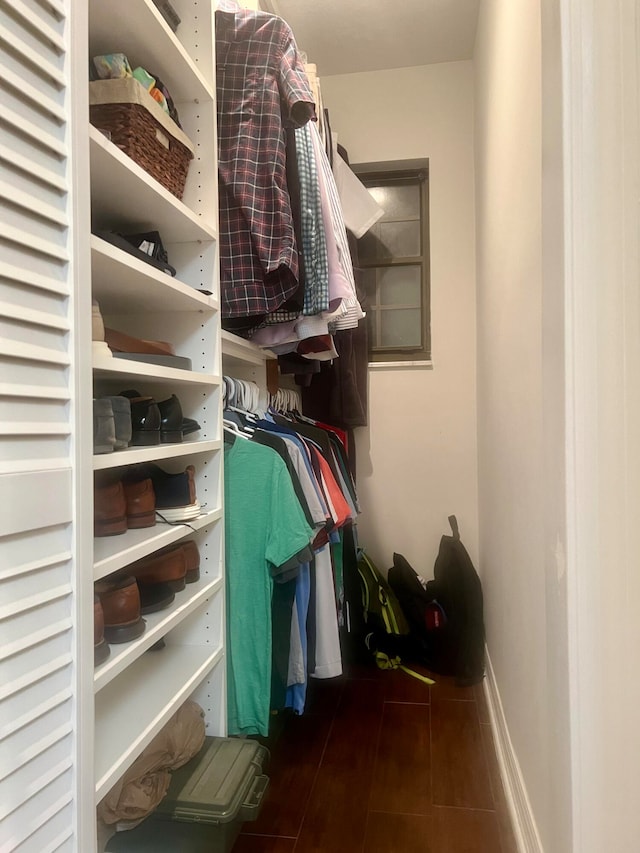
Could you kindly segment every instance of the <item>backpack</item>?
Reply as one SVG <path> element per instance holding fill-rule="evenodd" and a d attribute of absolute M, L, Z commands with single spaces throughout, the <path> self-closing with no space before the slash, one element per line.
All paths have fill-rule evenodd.
<path fill-rule="evenodd" d="M 364 644 L 380 669 L 400 669 L 426 684 L 434 684 L 432 680 L 408 668 L 401 663 L 404 658 L 416 658 L 409 624 L 395 594 L 384 576 L 364 551 L 359 550 L 357 567 L 361 582 L 362 601 L 364 622 Z"/>
<path fill-rule="evenodd" d="M 409 624 L 412 646 L 415 650 L 415 658 L 436 671 L 434 666 L 439 656 L 434 652 L 439 640 L 434 633 L 444 630 L 447 620 L 445 611 L 438 601 L 432 599 L 418 575 L 402 554 L 393 553 L 393 564 L 388 573 L 388 581 L 397 598 Z"/>
<path fill-rule="evenodd" d="M 377 634 L 395 637 L 405 636 L 409 634 L 409 624 L 394 592 L 384 576 L 364 551 L 360 549 L 357 567 L 361 582 L 362 603 L 366 630 Z"/>
<path fill-rule="evenodd" d="M 483 595 L 480 579 L 461 540 L 455 516 L 449 516 L 453 536 L 442 536 L 434 568 L 434 580 L 428 582 L 424 589 L 417 574 L 402 555 L 394 553 L 394 566 L 389 571 L 389 582 L 402 606 L 417 642 L 421 642 L 424 653 L 424 661 L 431 670 L 440 674 L 454 676 L 459 685 L 470 685 L 481 681 L 484 676 L 484 656 L 485 636 L 483 616 Z"/>

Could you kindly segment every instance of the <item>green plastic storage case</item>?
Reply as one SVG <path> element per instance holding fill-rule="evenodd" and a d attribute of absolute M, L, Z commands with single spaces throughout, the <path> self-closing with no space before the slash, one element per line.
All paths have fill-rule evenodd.
<path fill-rule="evenodd" d="M 118 833 L 109 840 L 105 853 L 126 853 L 131 850 L 140 853 L 229 853 L 240 831 L 243 822 L 257 818 L 268 784 L 268 777 L 262 773 L 269 756 L 267 749 L 256 741 L 243 739 L 208 737 L 201 751 L 174 774 L 167 794 L 156 810 L 135 829 Z"/>

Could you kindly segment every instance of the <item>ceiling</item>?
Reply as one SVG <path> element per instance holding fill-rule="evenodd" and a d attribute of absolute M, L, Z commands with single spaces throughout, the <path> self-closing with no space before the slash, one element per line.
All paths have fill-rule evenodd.
<path fill-rule="evenodd" d="M 473 53 L 479 0 L 261 0 L 262 7 L 284 18 L 292 28 L 299 48 L 307 54 L 308 61 L 316 64 L 320 76 L 386 69 L 470 59 Z"/>

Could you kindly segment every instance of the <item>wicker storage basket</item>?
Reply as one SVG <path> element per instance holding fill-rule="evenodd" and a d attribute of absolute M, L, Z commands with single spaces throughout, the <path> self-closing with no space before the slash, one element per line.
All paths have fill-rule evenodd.
<path fill-rule="evenodd" d="M 182 199 L 189 164 L 194 155 L 193 145 L 185 134 L 140 84 L 133 78 L 111 80 L 101 80 L 90 83 L 90 121 L 98 129 L 109 133 L 112 142 L 174 195 Z"/>

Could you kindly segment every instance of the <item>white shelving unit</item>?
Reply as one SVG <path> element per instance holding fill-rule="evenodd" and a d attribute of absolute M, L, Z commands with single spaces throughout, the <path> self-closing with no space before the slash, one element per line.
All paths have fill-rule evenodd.
<path fill-rule="evenodd" d="M 96 740 L 95 766 L 96 770 L 95 799 L 97 803 L 105 795 L 178 708 L 223 660 L 222 643 L 215 646 L 169 646 L 161 652 L 163 659 L 161 667 L 155 653 L 140 657 L 98 694 L 96 705 L 96 729 L 101 735 Z M 130 717 L 134 703 L 136 707 L 135 731 L 133 731 Z M 128 702 L 123 702 L 123 693 L 128 697 Z"/>
<path fill-rule="evenodd" d="M 267 353 L 232 335 L 221 336 L 219 310 L 215 73 L 213 5 L 196 0 L 172 0 L 182 22 L 174 35 L 150 0 L 91 0 L 87 3 L 46 0 L 11 5 L 0 50 L 0 91 L 3 97 L 5 190 L 1 198 L 3 233 L 0 357 L 4 367 L 0 389 L 0 477 L 3 598 L 0 613 L 3 718 L 0 722 L 0 746 L 7 759 L 0 783 L 0 847 L 32 853 L 55 850 L 99 853 L 94 807 L 189 696 L 204 708 L 208 734 L 226 734 L 222 385 L 223 372 L 264 384 Z M 184 131 L 195 148 L 182 200 L 178 200 L 88 122 L 87 62 L 95 55 L 118 51 L 161 78 L 174 97 Z M 201 556 L 200 579 L 178 593 L 169 608 L 147 616 L 145 632 L 133 642 L 112 645 L 110 657 L 97 668 L 93 660 L 93 584 L 158 550 L 188 538 L 197 542 Z M 202 514 L 187 525 L 159 524 L 113 537 L 93 538 L 93 479 L 115 478 L 139 463 L 154 463 L 173 473 L 193 464 Z M 134 448 L 103 455 L 93 455 L 91 398 L 133 389 L 161 400 L 176 393 L 186 416 L 196 419 L 202 428 L 180 443 Z M 190 359 L 192 369 L 178 369 L 104 356 L 91 363 L 91 297 L 98 300 L 106 326 L 137 337 L 170 341 L 179 355 Z M 170 277 L 91 232 L 158 230 L 177 274 Z"/>
<path fill-rule="evenodd" d="M 184 537 L 184 527 L 164 524 L 158 524 L 152 528 L 131 530 L 118 537 L 106 537 L 95 540 L 94 551 L 94 580 L 98 580 L 162 548 L 175 543 Z M 222 518 L 222 507 L 206 510 L 196 519 L 189 522 L 191 528 L 196 532 L 212 526 Z"/>
<path fill-rule="evenodd" d="M 178 200 L 94 127 L 89 128 L 90 185 L 92 230 L 127 232 L 158 230 L 177 274 L 169 276 L 93 234 L 90 239 L 92 296 L 98 301 L 106 326 L 137 337 L 172 342 L 177 355 L 191 359 L 190 371 L 106 356 L 93 361 L 94 397 L 135 389 L 161 400 L 176 393 L 186 417 L 196 418 L 202 429 L 180 443 L 130 449 L 92 457 L 89 463 L 96 476 L 124 474 L 130 464 L 153 462 L 170 472 L 182 472 L 189 463 L 195 465 L 197 495 L 204 512 L 187 526 L 162 524 L 118 536 L 93 539 L 93 581 L 107 577 L 154 551 L 188 537 L 199 543 L 201 579 L 179 591 L 170 607 L 145 617 L 145 633 L 132 642 L 111 646 L 111 655 L 94 671 L 94 798 L 97 804 L 184 701 L 192 695 L 204 708 L 208 734 L 226 734 L 221 397 L 221 354 L 218 285 L 216 152 L 213 5 L 186 0 L 176 4 L 182 23 L 174 35 L 151 0 L 89 0 L 89 57 L 118 51 L 127 54 L 132 67 L 139 65 L 160 77 L 173 96 L 184 130 L 196 149 L 182 200 Z M 162 638 L 165 648 L 150 650 Z"/>
<path fill-rule="evenodd" d="M 222 366 L 222 374 L 235 378 L 254 382 L 259 386 L 261 404 L 266 407 L 268 399 L 266 372 L 267 361 L 276 357 L 270 350 L 263 349 L 245 339 L 223 330 L 221 334 Z"/>

